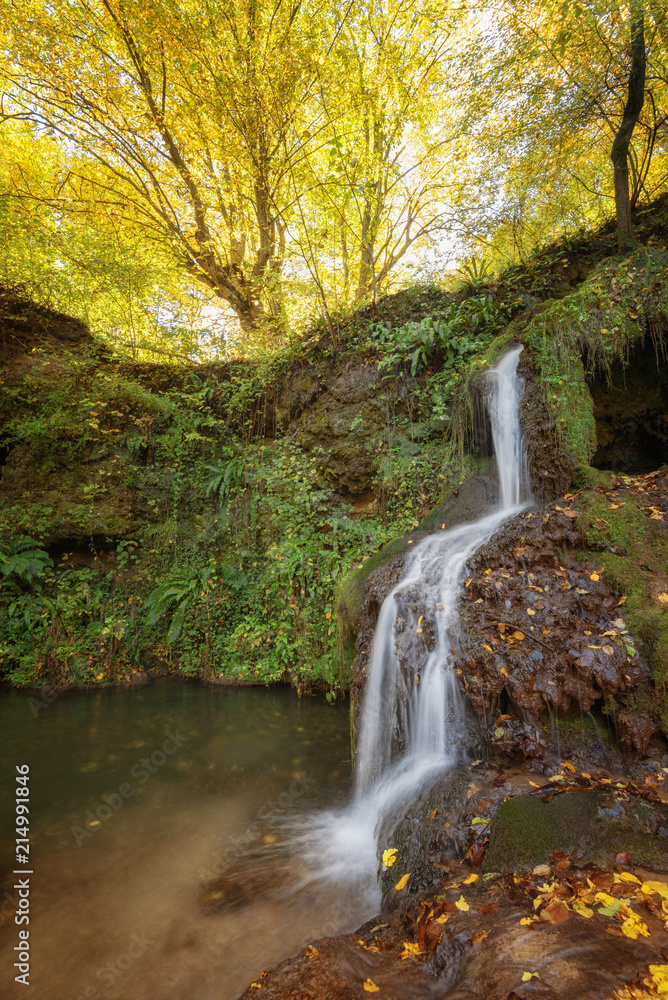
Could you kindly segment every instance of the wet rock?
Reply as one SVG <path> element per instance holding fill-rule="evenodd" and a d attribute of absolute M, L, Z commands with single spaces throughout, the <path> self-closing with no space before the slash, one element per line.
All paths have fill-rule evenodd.
<path fill-rule="evenodd" d="M 241 1000 L 262 996 L 277 1000 L 348 1000 L 374 993 L 397 1000 L 409 998 L 507 1000 L 511 998 L 542 997 L 560 1000 L 606 1000 L 653 962 L 657 962 L 668 945 L 668 936 L 655 906 L 641 909 L 644 932 L 633 940 L 621 932 L 621 919 L 589 910 L 589 918 L 569 908 L 561 899 L 572 899 L 578 887 L 587 887 L 590 874 L 614 894 L 614 873 L 579 869 L 567 859 L 547 870 L 557 893 L 552 901 L 539 899 L 540 912 L 537 916 L 534 901 L 544 888 L 546 872 L 519 879 L 513 872 L 487 880 L 468 876 L 465 868 L 396 911 L 366 922 L 356 933 L 313 941 L 298 956 L 259 976 L 242 995 Z M 626 896 L 633 891 L 623 884 Z"/>
<path fill-rule="evenodd" d="M 623 710 L 616 714 L 616 723 L 617 731 L 620 741 L 628 747 L 632 748 L 641 754 L 648 746 L 652 737 L 659 729 L 655 716 L 649 712 L 643 712 Z"/>
<path fill-rule="evenodd" d="M 545 750 L 545 741 L 540 730 L 537 726 L 524 722 L 518 718 L 505 716 L 491 724 L 487 730 L 489 741 L 496 751 L 511 755 L 519 754 L 525 757 L 541 757 Z"/>
<path fill-rule="evenodd" d="M 461 606 L 460 667 L 468 697 L 481 716 L 487 716 L 505 699 L 519 708 L 533 725 L 539 725 L 547 710 L 567 711 L 573 702 L 586 712 L 608 697 L 628 693 L 648 680 L 650 671 L 618 609 L 619 597 L 592 568 L 587 568 L 575 558 L 580 538 L 568 511 L 555 506 L 519 515 L 506 524 L 471 560 L 469 581 Z M 629 731 L 628 747 L 644 753 L 653 731 L 650 721 Z"/>
<path fill-rule="evenodd" d="M 634 863 L 660 871 L 668 871 L 668 838 L 660 832 L 668 821 L 668 806 L 661 802 L 649 803 L 621 791 L 617 792 L 583 789 L 539 797 L 535 795 L 514 797 L 500 806 L 490 825 L 490 840 L 483 867 L 488 871 L 508 870 L 521 871 L 544 862 L 556 850 L 577 855 L 579 859 L 604 864 L 612 862 L 617 854 L 629 850 Z"/>
<path fill-rule="evenodd" d="M 455 770 L 448 773 L 431 786 L 412 798 L 406 806 L 397 808 L 394 819 L 387 820 L 379 833 L 379 843 L 383 849 L 395 847 L 398 852 L 398 861 L 389 869 L 381 870 L 380 877 L 385 907 L 392 909 L 406 898 L 425 889 L 442 877 L 442 871 L 431 865 L 444 865 L 447 869 L 447 859 L 454 855 L 456 841 L 457 821 L 465 806 L 469 776 L 466 770 Z M 405 872 L 411 872 L 411 879 L 406 894 L 396 893 L 394 887 Z M 458 846 L 462 852 L 465 841 L 461 838 Z M 439 837 L 441 831 L 449 835 Z"/>

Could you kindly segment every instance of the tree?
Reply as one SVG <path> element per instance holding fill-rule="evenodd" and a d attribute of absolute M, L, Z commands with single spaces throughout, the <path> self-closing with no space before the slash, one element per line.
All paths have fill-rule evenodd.
<path fill-rule="evenodd" d="M 182 265 L 232 307 L 244 331 L 282 323 L 280 276 L 285 251 L 288 175 L 297 168 L 315 125 L 307 104 L 320 39 L 306 28 L 319 16 L 317 8 L 303 9 L 300 0 L 284 3 L 279 0 L 195 0 L 187 5 L 150 1 L 140 6 L 119 0 L 80 0 L 76 3 L 2 0 L 0 8 L 6 23 L 21 23 L 22 29 L 9 35 L 6 54 L 7 115 L 31 121 L 79 153 L 78 163 L 70 161 L 54 202 L 64 209 L 78 209 L 87 204 L 141 231 L 145 237 L 171 249 Z"/>
<path fill-rule="evenodd" d="M 641 7 L 636 7 L 632 12 L 630 27 L 631 53 L 631 66 L 628 79 L 628 94 L 619 128 L 615 136 L 611 152 L 614 174 L 614 188 L 619 251 L 627 249 L 634 244 L 629 186 L 629 149 L 634 128 L 642 110 L 645 98 L 646 60 L 644 29 L 644 15 Z"/>
<path fill-rule="evenodd" d="M 644 0 L 632 0 L 629 7 L 603 0 L 582 4 L 577 0 L 504 0 L 496 7 L 479 56 L 484 91 L 497 93 L 498 100 L 488 113 L 486 134 L 483 138 L 488 179 L 504 178 L 488 220 L 489 241 L 502 252 L 526 254 L 536 241 L 566 228 L 576 228 L 608 214 L 615 200 L 615 170 L 609 167 L 613 148 L 618 170 L 626 164 L 631 209 L 643 198 L 648 201 L 664 188 L 667 177 L 668 48 L 665 43 L 668 15 L 662 5 Z M 484 228 L 484 218 L 472 220 L 478 231 Z M 629 105 L 629 84 L 635 96 Z M 642 81 L 641 62 L 647 67 Z"/>

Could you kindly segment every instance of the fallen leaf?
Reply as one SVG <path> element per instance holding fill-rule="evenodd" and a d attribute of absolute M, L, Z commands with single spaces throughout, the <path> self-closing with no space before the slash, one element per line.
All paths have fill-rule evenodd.
<path fill-rule="evenodd" d="M 475 873 L 471 873 L 467 878 L 463 880 L 462 884 L 467 885 L 471 884 L 478 880 L 480 876 Z"/>
<path fill-rule="evenodd" d="M 560 900 L 554 900 L 544 907 L 540 914 L 541 920 L 545 921 L 554 925 L 561 924 L 570 918 L 570 912 L 565 903 Z"/>
<path fill-rule="evenodd" d="M 649 895 L 654 894 L 658 894 L 668 901 L 668 884 L 655 881 L 648 881 L 643 883 L 642 888 L 642 892 Z"/>
<path fill-rule="evenodd" d="M 455 906 L 460 910 L 465 912 L 470 910 L 470 906 L 462 895 L 460 895 L 460 899 L 455 902 Z"/>
<path fill-rule="evenodd" d="M 403 942 L 403 950 L 399 957 L 403 960 L 412 957 L 420 956 L 420 949 L 418 944 L 413 942 Z"/>
<path fill-rule="evenodd" d="M 664 994 L 668 993 L 668 965 L 649 965 L 649 971 L 652 976 L 655 985 L 659 994 Z"/>
<path fill-rule="evenodd" d="M 364 991 L 372 993 L 379 992 L 380 989 L 371 979 L 367 978 L 363 983 L 363 987 Z"/>
<path fill-rule="evenodd" d="M 491 646 L 487 644 L 484 644 L 484 649 L 488 651 L 489 653 L 493 653 L 493 650 Z"/>
<path fill-rule="evenodd" d="M 583 903 L 581 900 L 577 900 L 572 903 L 572 908 L 575 912 L 584 917 L 588 919 L 593 917 L 594 911 Z"/>
<path fill-rule="evenodd" d="M 550 866 L 544 864 L 540 864 L 532 869 L 532 874 L 542 876 L 548 876 L 551 872 Z"/>
<path fill-rule="evenodd" d="M 489 935 L 489 931 L 477 931 L 470 940 L 472 944 L 476 944 L 481 942 L 485 940 Z"/>
<path fill-rule="evenodd" d="M 406 873 L 399 881 L 395 886 L 395 890 L 399 891 L 404 889 L 407 884 L 410 877 L 412 873 Z"/>
<path fill-rule="evenodd" d="M 526 611 L 528 616 L 533 616 L 536 614 L 535 610 L 531 608 L 527 608 Z"/>
<path fill-rule="evenodd" d="M 649 937 L 650 932 L 647 926 L 635 912 L 629 908 L 628 914 L 622 923 L 621 929 L 623 934 L 630 939 L 635 940 L 640 936 Z"/>
<path fill-rule="evenodd" d="M 613 656 L 614 654 L 614 648 L 610 646 L 606 645 L 605 644 L 602 648 L 603 652 L 604 652 L 609 656 Z"/>
<path fill-rule="evenodd" d="M 523 640 L 525 637 L 524 633 L 520 631 L 515 631 L 513 634 L 513 638 L 517 639 L 519 641 Z"/>
<path fill-rule="evenodd" d="M 522 975 L 522 982 L 527 982 L 534 978 L 540 978 L 539 974 L 535 972 L 524 972 Z"/>
<path fill-rule="evenodd" d="M 631 882 L 640 885 L 642 884 L 641 880 L 631 873 L 629 872 L 623 872 L 614 875 L 614 881 L 620 881 Z"/>
<path fill-rule="evenodd" d="M 305 952 L 307 958 L 312 958 L 318 956 L 319 953 L 317 948 L 312 945 L 308 945 L 306 949 L 306 954 Z"/>
<path fill-rule="evenodd" d="M 597 573 L 594 573 L 590 574 L 590 580 L 594 581 L 595 582 L 599 581 L 600 577 Z"/>
<path fill-rule="evenodd" d="M 437 808 L 434 808 L 428 817 L 429 820 L 433 820 L 436 817 L 437 813 Z"/>
<path fill-rule="evenodd" d="M 385 868 L 390 868 L 394 864 L 397 859 L 398 851 L 396 848 L 387 848 L 383 853 L 382 858 L 383 864 Z"/>
<path fill-rule="evenodd" d="M 575 773 L 575 768 L 570 762 L 566 762 L 562 761 L 560 766 L 567 769 L 573 773 Z"/>
<path fill-rule="evenodd" d="M 500 671 L 504 676 L 508 676 L 508 672 L 506 668 L 505 667 L 501 667 Z"/>
<path fill-rule="evenodd" d="M 658 599 L 661 603 L 668 604 L 668 593 L 664 592 L 658 594 Z"/>

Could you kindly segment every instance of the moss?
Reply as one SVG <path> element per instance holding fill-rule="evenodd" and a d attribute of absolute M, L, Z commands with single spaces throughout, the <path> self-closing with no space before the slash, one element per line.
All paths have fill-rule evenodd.
<path fill-rule="evenodd" d="M 554 419 L 555 426 L 566 450 L 580 464 L 588 464 L 596 448 L 595 425 L 592 400 L 586 382 L 586 376 L 597 367 L 609 371 L 613 360 L 626 358 L 633 343 L 643 338 L 648 329 L 661 330 L 668 326 L 668 253 L 642 248 L 628 258 L 606 260 L 572 293 L 560 299 L 548 301 L 526 326 L 522 337 L 532 355 Z"/>
<path fill-rule="evenodd" d="M 663 522 L 653 520 L 643 513 L 638 499 L 629 493 L 622 494 L 627 498 L 614 510 L 607 497 L 596 491 L 586 491 L 578 498 L 579 524 L 590 550 L 583 557 L 592 559 L 604 568 L 606 583 L 626 596 L 622 614 L 630 633 L 645 644 L 653 672 L 653 679 L 663 698 L 662 721 L 664 732 L 668 734 L 668 698 L 665 691 L 668 686 L 668 614 L 658 595 L 666 590 L 666 568 L 668 564 L 668 532 Z"/>
<path fill-rule="evenodd" d="M 490 828 L 490 842 L 483 865 L 486 871 L 521 870 L 545 861 L 555 850 L 579 851 L 588 859 L 601 864 L 611 861 L 618 852 L 630 849 L 635 863 L 645 864 L 661 869 L 668 867 L 668 845 L 663 837 L 656 837 L 655 830 L 665 823 L 668 809 L 664 804 L 650 804 L 631 797 L 618 799 L 612 792 L 581 790 L 556 795 L 547 803 L 534 796 L 520 796 L 503 803 L 495 815 Z"/>

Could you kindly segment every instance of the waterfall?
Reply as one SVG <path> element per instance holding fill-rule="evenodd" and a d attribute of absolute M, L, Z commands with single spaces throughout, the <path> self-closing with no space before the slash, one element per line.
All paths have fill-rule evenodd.
<path fill-rule="evenodd" d="M 518 411 L 521 394 L 516 372 L 521 346 L 510 350 L 488 374 L 488 404 L 499 479 L 500 499 L 498 509 L 475 522 L 433 535 L 418 544 L 407 560 L 405 576 L 387 596 L 379 614 L 367 675 L 356 766 L 356 793 L 363 796 L 392 769 L 390 736 L 397 720 L 406 745 L 401 768 L 417 772 L 452 765 L 457 735 L 462 733 L 464 708 L 453 666 L 459 599 L 469 559 L 503 522 L 520 508 L 520 497 L 527 487 Z M 398 629 L 415 637 L 412 649 L 424 659 L 427 648 L 424 637 L 429 628 L 432 648 L 420 673 L 401 663 L 396 650 Z"/>
<path fill-rule="evenodd" d="M 432 535 L 417 544 L 406 561 L 404 577 L 386 597 L 380 611 L 367 672 L 356 761 L 353 801 L 343 810 L 321 814 L 310 822 L 308 832 L 297 838 L 300 854 L 309 872 L 304 883 L 323 880 L 340 884 L 343 880 L 358 890 L 366 878 L 364 900 L 372 913 L 379 900 L 374 878 L 377 866 L 377 839 L 381 825 L 426 783 L 456 763 L 457 747 L 465 741 L 465 709 L 455 670 L 459 598 L 464 584 L 468 560 L 508 518 L 522 509 L 521 497 L 529 494 L 518 413 L 521 391 L 516 369 L 522 346 L 508 351 L 487 375 L 487 397 L 499 482 L 499 504 L 493 512 L 474 522 Z"/>

